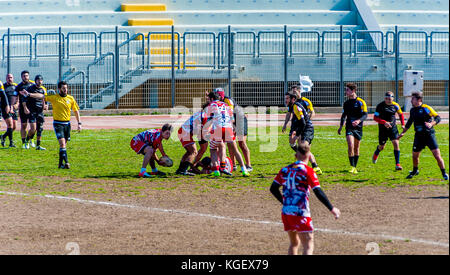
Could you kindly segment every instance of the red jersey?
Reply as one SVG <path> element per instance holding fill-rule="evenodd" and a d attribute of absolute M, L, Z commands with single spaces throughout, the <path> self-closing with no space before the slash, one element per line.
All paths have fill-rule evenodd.
<path fill-rule="evenodd" d="M 160 129 L 152 129 L 145 131 L 137 135 L 133 138 L 134 141 L 138 141 L 143 142 L 148 145 L 153 147 L 154 149 L 158 148 L 162 141 L 162 130 Z"/>
<path fill-rule="evenodd" d="M 283 187 L 283 203 L 282 214 L 289 215 L 307 217 L 311 217 L 309 201 L 310 190 L 321 186 L 316 174 L 311 167 L 307 166 L 305 162 L 298 161 L 281 169 L 277 176 L 275 178 L 273 182 Z"/>

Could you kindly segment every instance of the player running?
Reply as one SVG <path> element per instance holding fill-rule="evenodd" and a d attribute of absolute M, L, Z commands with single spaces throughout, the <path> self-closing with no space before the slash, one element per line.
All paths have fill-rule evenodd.
<path fill-rule="evenodd" d="M 157 170 L 155 162 L 161 165 L 160 161 L 156 154 L 156 151 L 159 150 L 163 156 L 167 156 L 163 148 L 162 141 L 163 139 L 168 140 L 170 137 L 173 129 L 172 125 L 168 124 L 164 124 L 161 129 L 151 129 L 143 132 L 137 135 L 131 139 L 130 143 L 130 147 L 138 154 L 144 155 L 144 157 L 141 170 L 140 169 L 139 177 L 150 178 L 155 175 L 164 176 L 167 174 Z M 147 173 L 147 167 L 149 163 L 152 169 L 151 174 Z"/>
<path fill-rule="evenodd" d="M 241 107 L 237 105 L 233 99 L 229 97 L 225 96 L 225 92 L 223 88 L 217 88 L 213 91 L 218 93 L 221 101 L 225 102 L 231 109 L 233 111 L 234 121 L 233 125 L 236 138 L 237 138 L 239 146 L 241 150 L 246 163 L 246 167 L 249 172 L 253 171 L 251 164 L 250 155 L 250 151 L 247 145 L 246 141 L 248 134 L 248 120 Z M 231 144 L 232 143 L 228 143 L 228 151 L 229 149 L 231 159 L 234 161 L 235 157 L 230 148 Z M 236 166 L 234 166 L 232 171 L 236 171 Z"/>
<path fill-rule="evenodd" d="M 421 92 L 414 92 L 411 101 L 413 107 L 410 111 L 410 116 L 405 127 L 399 137 L 402 138 L 414 122 L 415 134 L 413 148 L 413 169 L 406 178 L 409 179 L 419 174 L 419 169 L 418 169 L 420 153 L 426 146 L 430 149 L 437 162 L 442 174 L 444 180 L 449 180 L 449 177 L 445 170 L 445 166 L 443 158 L 441 156 L 439 147 L 436 140 L 434 126 L 438 124 L 441 120 L 440 116 L 435 112 L 433 108 L 423 103 L 423 96 Z"/>
<path fill-rule="evenodd" d="M 393 145 L 394 149 L 394 153 L 396 165 L 395 170 L 401 170 L 403 169 L 400 163 L 400 155 L 399 138 L 399 134 L 396 123 L 396 115 L 397 113 L 401 122 L 402 130 L 405 126 L 405 122 L 404 118 L 403 113 L 399 104 L 393 101 L 395 95 L 389 90 L 385 95 L 385 100 L 377 105 L 376 110 L 374 114 L 374 120 L 378 123 L 379 131 L 379 144 L 372 157 L 372 162 L 376 163 L 380 153 L 385 147 L 387 140 L 390 139 Z"/>
<path fill-rule="evenodd" d="M 8 100 L 9 104 L 9 112 L 6 112 L 6 106 L 2 106 L 2 115 L 5 120 L 7 126 L 7 130 L 4 134 L 0 136 L 1 144 L 4 148 L 7 136 L 9 139 L 9 147 L 12 148 L 16 147 L 13 141 L 13 133 L 16 128 L 17 115 L 17 111 L 19 107 L 18 96 L 16 89 L 17 84 L 14 81 L 12 74 L 7 74 L 6 79 L 6 83 L 4 83 L 4 90 Z"/>
<path fill-rule="evenodd" d="M 315 113 L 313 106 L 310 100 L 302 96 L 302 91 L 303 87 L 298 85 L 293 85 L 290 92 L 296 95 L 296 102 L 301 104 L 308 115 L 310 122 L 313 117 Z M 285 133 L 287 125 L 289 120 L 293 119 L 294 113 L 293 105 L 289 106 L 288 104 L 288 112 L 285 118 L 285 122 L 282 129 L 282 133 Z M 310 152 L 310 158 L 309 162 L 310 162 L 314 171 L 319 175 L 323 173 L 319 166 L 318 166 L 314 155 Z M 292 146 L 296 144 L 295 140 L 299 138 L 299 133 L 293 133 L 295 132 L 291 124 L 291 128 L 290 133 L 289 132 L 291 148 L 296 149 Z M 314 130 L 312 127 L 312 132 L 308 133 L 311 136 L 306 139 L 310 143 L 314 137 Z M 302 140 L 306 140 L 303 137 Z M 312 126 L 312 121 L 311 124 Z"/>
<path fill-rule="evenodd" d="M 362 98 L 358 97 L 356 93 L 357 88 L 356 84 L 352 83 L 348 83 L 346 86 L 346 95 L 348 100 L 344 102 L 343 111 L 340 122 L 340 126 L 338 130 L 338 133 L 340 136 L 342 128 L 345 122 L 346 130 L 346 138 L 348 146 L 348 155 L 351 167 L 349 171 L 350 173 L 357 174 L 358 172 L 356 168 L 359 158 L 359 152 L 360 144 L 363 134 L 363 123 L 367 116 L 367 106 L 365 102 Z"/>
<path fill-rule="evenodd" d="M 191 175 L 189 176 L 196 175 L 188 171 L 189 167 L 192 167 L 194 162 L 196 158 L 201 158 L 204 152 L 206 151 L 208 143 L 202 137 L 202 131 L 207 119 L 206 114 L 203 109 L 195 113 L 179 128 L 178 135 L 180 141 L 186 152 L 181 159 L 179 167 L 176 172 L 176 174 L 183 175 Z M 198 157 L 199 153 L 197 150 L 196 144 L 193 136 L 197 136 L 199 141 L 201 155 Z"/>
<path fill-rule="evenodd" d="M 319 200 L 329 209 L 337 220 L 340 215 L 340 210 L 332 206 L 327 197 L 322 190 L 316 174 L 307 164 L 310 152 L 310 145 L 306 142 L 301 142 L 296 148 L 296 162 L 281 169 L 272 184 L 270 190 L 274 197 L 283 205 L 282 210 L 282 220 L 284 225 L 284 229 L 288 234 L 290 240 L 290 244 L 288 252 L 289 255 L 297 255 L 300 243 L 303 245 L 303 255 L 312 255 L 314 248 L 314 237 L 313 233 L 314 229 L 311 217 L 309 202 L 310 190 L 312 189 Z M 280 192 L 280 187 L 282 187 L 283 193 Z"/>
<path fill-rule="evenodd" d="M 43 112 L 46 107 L 45 99 L 39 99 L 31 97 L 24 97 L 22 102 L 24 111 L 28 120 L 30 127 L 25 141 L 27 145 L 28 143 L 27 149 L 30 148 L 33 138 L 36 133 L 37 139 L 36 146 L 36 150 L 46 150 L 46 148 L 40 146 L 43 129 L 43 125 L 45 121 Z M 43 85 L 43 78 L 40 74 L 35 77 L 35 83 L 26 89 L 27 92 L 31 94 L 38 93 L 43 95 L 47 95 L 47 89 Z"/>
<path fill-rule="evenodd" d="M 221 172 L 224 174 L 232 175 L 225 170 L 226 162 L 225 164 L 226 152 L 225 143 L 231 143 L 230 149 L 230 153 L 233 152 L 240 165 L 243 176 L 246 177 L 250 175 L 245 166 L 242 156 L 238 150 L 235 141 L 234 143 L 235 137 L 233 131 L 233 112 L 227 104 L 219 100 L 219 96 L 218 93 L 210 92 L 207 98 L 209 105 L 204 109 L 207 116 L 207 122 L 203 129 L 203 136 L 210 141 L 210 149 L 212 161 L 213 176 L 220 176 Z"/>

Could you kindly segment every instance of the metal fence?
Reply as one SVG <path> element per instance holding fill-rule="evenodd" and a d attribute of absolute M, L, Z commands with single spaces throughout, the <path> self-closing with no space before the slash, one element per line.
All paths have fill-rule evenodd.
<path fill-rule="evenodd" d="M 428 103 L 434 105 L 448 105 L 448 88 L 449 32 L 399 31 L 378 32 L 346 29 L 342 27 L 340 31 L 304 31 L 283 29 L 267 31 L 235 31 L 231 26 L 220 31 L 180 32 L 174 27 L 166 31 L 143 33 L 132 33 L 117 27 L 113 30 L 99 32 L 63 32 L 62 28 L 47 33 L 19 33 L 10 28 L 7 33 L 0 34 L 2 51 L 0 73 L 20 75 L 20 71 L 29 70 L 31 74 L 42 74 L 49 86 L 55 85 L 59 80 L 68 80 L 72 92 L 82 108 L 160 108 L 180 105 L 190 107 L 203 102 L 205 91 L 220 86 L 241 105 L 259 106 L 264 105 L 284 105 L 284 94 L 291 85 L 298 82 L 299 74 L 310 76 L 315 85 L 308 96 L 316 106 L 340 106 L 345 99 L 343 89 L 346 81 L 358 83 L 360 94 L 371 107 L 376 106 L 388 89 L 395 92 L 397 101 L 403 105 L 403 71 L 407 69 L 423 70 L 425 74 L 424 92 Z"/>

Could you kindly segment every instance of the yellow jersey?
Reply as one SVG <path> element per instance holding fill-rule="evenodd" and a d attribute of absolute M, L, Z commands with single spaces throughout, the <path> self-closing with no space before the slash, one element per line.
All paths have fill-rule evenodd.
<path fill-rule="evenodd" d="M 51 103 L 53 108 L 53 119 L 56 121 L 66 122 L 70 121 L 71 117 L 71 110 L 75 111 L 79 111 L 79 107 L 76 101 L 73 96 L 69 95 L 65 97 L 63 97 L 58 94 L 48 94 L 45 96 L 45 100 Z"/>

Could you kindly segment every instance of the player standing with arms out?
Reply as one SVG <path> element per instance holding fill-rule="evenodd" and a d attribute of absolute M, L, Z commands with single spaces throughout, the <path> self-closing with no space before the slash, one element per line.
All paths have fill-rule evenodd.
<path fill-rule="evenodd" d="M 297 97 L 297 102 L 301 104 L 308 115 L 310 122 L 313 117 L 315 113 L 313 106 L 310 100 L 302 96 L 302 87 L 298 85 L 293 85 L 291 88 L 291 93 L 294 93 Z M 315 156 L 310 152 L 310 158 L 309 162 L 310 162 L 314 171 L 320 176 L 323 172 L 317 164 Z M 289 121 L 294 114 L 293 109 L 293 105 L 288 108 L 288 112 L 286 115 L 285 122 L 282 129 L 282 133 L 285 133 L 287 125 Z M 294 149 L 293 145 L 295 145 L 295 140 L 299 138 L 296 132 L 294 136 L 294 130 L 291 125 L 291 129 L 289 134 L 291 147 Z M 308 139 L 310 143 L 314 137 L 314 128 L 312 128 L 312 133 L 311 131 L 310 136 Z M 311 124 L 312 126 L 312 121 Z"/>
<path fill-rule="evenodd" d="M 314 248 L 314 237 L 313 233 L 314 229 L 311 217 L 309 202 L 310 190 L 312 189 L 319 200 L 329 209 L 337 220 L 340 215 L 340 210 L 332 206 L 327 197 L 322 190 L 316 174 L 307 164 L 309 158 L 310 150 L 309 144 L 305 142 L 301 142 L 296 148 L 296 156 L 297 161 L 292 164 L 281 169 L 272 184 L 270 190 L 274 197 L 283 205 L 282 210 L 282 220 L 284 225 L 284 229 L 288 234 L 290 240 L 290 244 L 288 252 L 289 255 L 297 255 L 300 243 L 303 245 L 303 255 L 312 255 Z M 279 191 L 282 186 L 283 194 Z"/>
<path fill-rule="evenodd" d="M 13 133 L 16 128 L 16 123 L 18 119 L 17 115 L 17 111 L 19 107 L 18 94 L 16 90 L 17 83 L 14 83 L 14 79 L 12 74 L 7 74 L 6 78 L 6 82 L 3 86 L 7 97 L 9 102 L 9 113 L 3 114 L 7 127 L 6 133 L 0 136 L 2 146 L 5 146 L 6 137 L 8 137 L 10 142 L 9 147 L 16 147 L 13 141 Z M 3 113 L 3 108 L 2 111 Z"/>
<path fill-rule="evenodd" d="M 419 174 L 419 159 L 421 151 L 426 147 L 430 149 L 437 162 L 442 174 L 444 180 L 449 180 L 449 177 L 445 170 L 445 163 L 441 156 L 439 147 L 436 140 L 434 126 L 438 124 L 441 120 L 440 116 L 433 110 L 433 108 L 423 103 L 423 96 L 421 92 L 414 92 L 411 101 L 413 107 L 410 111 L 410 116 L 405 127 L 399 137 L 402 138 L 414 122 L 415 134 L 413 148 L 413 169 L 406 178 L 409 179 Z"/>
<path fill-rule="evenodd" d="M 36 99 L 44 99 L 52 104 L 53 110 L 53 127 L 60 146 L 59 155 L 59 161 L 58 168 L 63 169 L 70 169 L 70 165 L 68 161 L 67 149 L 66 148 L 67 143 L 70 139 L 71 123 L 70 124 L 71 114 L 71 109 L 74 113 L 78 124 L 78 131 L 81 131 L 82 125 L 80 118 L 79 108 L 77 103 L 73 97 L 68 94 L 68 84 L 64 81 L 60 81 L 58 84 L 59 93 L 58 94 L 53 90 L 49 90 L 46 95 L 39 93 L 30 93 L 26 91 L 20 91 L 21 96 L 30 97 Z"/>
<path fill-rule="evenodd" d="M 236 138 L 237 138 L 240 149 L 241 147 L 243 157 L 244 157 L 246 163 L 246 167 L 249 172 L 253 171 L 251 164 L 250 155 L 250 151 L 248 147 L 246 142 L 248 134 L 248 119 L 244 113 L 242 108 L 235 103 L 234 99 L 225 96 L 225 92 L 223 88 L 215 88 L 214 92 L 218 93 L 221 101 L 225 102 L 231 109 L 233 111 L 234 121 L 233 125 Z M 230 149 L 231 143 L 228 143 L 227 145 L 230 153 L 230 157 L 234 163 L 235 157 Z M 232 171 L 236 170 L 236 166 L 234 166 Z"/>
<path fill-rule="evenodd" d="M 163 156 L 167 156 L 163 148 L 162 141 L 163 139 L 168 140 L 170 137 L 173 129 L 172 125 L 168 124 L 164 124 L 161 129 L 151 129 L 143 132 L 139 134 L 132 138 L 130 142 L 130 147 L 138 154 L 144 155 L 144 157 L 141 170 L 140 169 L 139 177 L 150 178 L 154 175 L 158 175 L 163 176 L 167 174 L 157 170 L 155 162 L 159 163 L 160 165 L 160 161 L 156 154 L 156 151 L 159 150 Z M 152 169 L 151 174 L 147 173 L 147 167 L 149 163 Z"/>
<path fill-rule="evenodd" d="M 19 94 L 19 115 L 21 122 L 21 131 L 20 129 L 23 146 L 22 144 L 22 149 L 29 149 L 30 145 L 30 144 L 34 147 L 35 146 L 32 140 L 31 139 L 31 143 L 26 142 L 27 131 L 28 121 L 28 116 L 24 111 L 24 101 L 23 94 L 20 92 L 26 92 L 27 89 L 34 84 L 34 82 L 29 80 L 29 72 L 25 70 L 21 72 L 21 76 L 22 82 L 20 83 L 16 86 L 16 90 Z"/>
<path fill-rule="evenodd" d="M 363 123 L 367 116 L 367 106 L 364 100 L 357 96 L 356 92 L 357 88 L 356 84 L 352 83 L 348 83 L 346 86 L 346 95 L 348 100 L 344 102 L 343 111 L 340 122 L 340 128 L 338 129 L 338 133 L 340 136 L 342 128 L 345 122 L 346 130 L 346 138 L 348 146 L 348 155 L 351 167 L 350 173 L 357 174 L 358 172 L 356 168 L 358 162 L 359 156 L 359 152 L 360 144 L 363 134 Z"/>
<path fill-rule="evenodd" d="M 233 113 L 227 104 L 220 101 L 218 93 L 210 92 L 207 98 L 209 105 L 204 109 L 207 116 L 207 122 L 204 127 L 203 134 L 210 142 L 210 150 L 211 154 L 213 175 L 219 177 L 221 172 L 230 175 L 230 173 L 225 170 L 226 164 L 225 157 L 226 159 L 226 152 L 225 143 L 230 143 L 233 145 L 229 148 L 234 154 L 241 167 L 241 170 L 244 177 L 248 177 L 250 175 L 245 166 L 242 156 L 237 148 L 235 141 L 234 143 L 235 137 L 233 131 Z"/>
<path fill-rule="evenodd" d="M 198 157 L 201 158 L 204 152 L 206 151 L 208 143 L 202 139 L 202 129 L 207 119 L 206 115 L 202 107 L 202 110 L 195 113 L 179 128 L 178 135 L 180 141 L 186 152 L 181 159 L 179 167 L 176 172 L 176 174 L 183 175 L 188 175 L 192 176 L 196 174 L 188 172 L 189 167 L 193 165 L 194 161 L 197 157 L 198 153 L 195 141 L 193 138 L 194 134 L 198 137 L 199 143 L 201 149 L 202 155 Z"/>
<path fill-rule="evenodd" d="M 405 122 L 404 118 L 403 113 L 399 104 L 393 101 L 395 95 L 389 90 L 385 95 L 385 100 L 377 105 L 376 110 L 374 114 L 374 120 L 378 123 L 379 131 L 379 144 L 372 157 L 372 162 L 376 163 L 380 153 L 385 147 L 388 138 L 390 139 L 393 145 L 394 149 L 394 153 L 396 165 L 395 170 L 401 170 L 403 169 L 400 163 L 400 155 L 399 138 L 399 134 L 396 123 L 396 115 L 397 113 L 401 122 L 402 130 L 405 126 Z"/>
<path fill-rule="evenodd" d="M 43 125 L 45 120 L 43 112 L 46 107 L 45 99 L 37 99 L 30 97 L 24 97 L 23 107 L 26 115 L 27 115 L 30 128 L 26 138 L 26 143 L 30 143 L 33 139 L 35 134 L 37 135 L 36 150 L 46 150 L 44 147 L 40 146 L 41 142 L 41 138 L 43 130 Z M 35 83 L 26 89 L 28 93 L 32 94 L 34 93 L 38 93 L 43 95 L 47 95 L 47 89 L 43 85 L 43 78 L 40 74 L 35 77 Z"/>

